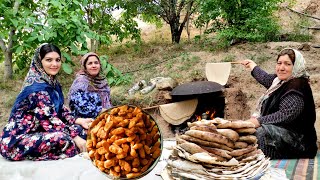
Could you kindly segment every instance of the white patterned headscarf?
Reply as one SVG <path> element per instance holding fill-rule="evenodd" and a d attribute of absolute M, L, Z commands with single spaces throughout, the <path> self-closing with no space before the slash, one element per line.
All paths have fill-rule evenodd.
<path fill-rule="evenodd" d="M 306 62 L 302 54 L 297 50 L 289 48 L 284 48 L 286 49 L 281 50 L 280 55 L 281 53 L 281 52 L 287 49 L 290 49 L 294 51 L 295 55 L 295 61 L 293 66 L 292 75 L 286 80 L 281 80 L 277 77 L 274 79 L 272 84 L 266 92 L 259 98 L 258 103 L 256 110 L 253 114 L 252 117 L 258 118 L 261 114 L 261 110 L 263 102 L 270 97 L 271 94 L 278 89 L 286 82 L 294 78 L 304 77 L 308 78 L 309 76 L 306 69 Z"/>
<path fill-rule="evenodd" d="M 295 53 L 295 60 L 293 68 L 292 76 L 293 78 L 304 77 L 309 77 L 309 75 L 306 69 L 306 62 L 302 54 L 298 51 L 294 49 L 292 49 Z"/>

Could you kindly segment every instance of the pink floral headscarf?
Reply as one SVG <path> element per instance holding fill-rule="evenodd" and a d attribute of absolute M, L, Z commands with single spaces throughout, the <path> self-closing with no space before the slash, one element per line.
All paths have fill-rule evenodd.
<path fill-rule="evenodd" d="M 68 96 L 70 100 L 71 93 L 72 94 L 78 91 L 79 89 L 88 92 L 95 92 L 99 94 L 102 100 L 102 107 L 105 108 L 109 108 L 113 105 L 111 105 L 110 94 L 110 88 L 108 84 L 106 79 L 99 73 L 96 77 L 92 76 L 86 71 L 85 64 L 87 60 L 90 56 L 94 56 L 98 58 L 99 62 L 100 62 L 99 56 L 95 53 L 91 52 L 89 52 L 82 57 L 80 61 L 81 63 L 81 67 L 80 71 L 77 72 L 76 77 L 69 91 Z M 101 73 L 101 68 L 100 71 Z"/>

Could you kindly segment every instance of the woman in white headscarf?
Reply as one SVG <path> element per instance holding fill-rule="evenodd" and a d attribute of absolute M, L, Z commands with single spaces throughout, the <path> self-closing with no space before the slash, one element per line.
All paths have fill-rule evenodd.
<path fill-rule="evenodd" d="M 317 139 L 314 124 L 316 119 L 315 106 L 311 88 L 309 82 L 309 77 L 305 65 L 305 61 L 301 53 L 294 49 L 285 48 L 279 53 L 276 66 L 276 74 L 269 74 L 263 70 L 255 63 L 251 60 L 244 60 L 240 62 L 247 68 L 251 70 L 251 75 L 261 84 L 268 89 L 260 98 L 256 110 L 248 121 L 254 123 L 257 129 L 256 133 L 259 148 L 263 151 L 265 155 L 273 159 L 290 158 L 312 158 L 316 155 L 317 149 L 316 143 Z"/>

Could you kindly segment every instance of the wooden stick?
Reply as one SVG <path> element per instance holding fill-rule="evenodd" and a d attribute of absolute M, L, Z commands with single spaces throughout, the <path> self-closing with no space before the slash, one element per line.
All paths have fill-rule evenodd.
<path fill-rule="evenodd" d="M 155 105 L 157 106 L 154 106 L 142 108 L 142 110 L 147 110 L 157 108 L 159 107 L 159 105 Z"/>
<path fill-rule="evenodd" d="M 293 10 L 293 9 L 287 7 L 285 7 L 291 11 L 304 16 L 315 19 L 320 20 L 320 18 L 318 17 L 313 16 L 309 15 L 308 14 Z"/>
<path fill-rule="evenodd" d="M 241 62 L 229 62 L 232 64 L 241 64 Z"/>

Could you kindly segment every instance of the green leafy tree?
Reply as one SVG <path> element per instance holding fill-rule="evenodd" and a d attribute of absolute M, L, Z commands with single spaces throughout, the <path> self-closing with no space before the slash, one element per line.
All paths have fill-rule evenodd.
<path fill-rule="evenodd" d="M 276 20 L 273 15 L 274 10 L 278 9 L 278 4 L 283 0 L 238 0 L 228 1 L 210 0 L 205 1 L 200 1 L 199 9 L 200 15 L 197 20 L 197 27 L 205 26 L 209 24 L 212 26 L 207 30 L 210 32 L 218 32 L 220 38 L 224 39 L 228 41 L 234 39 L 254 41 L 263 41 L 272 40 L 277 37 L 279 27 Z"/>
<path fill-rule="evenodd" d="M 124 14 L 128 17 L 132 17 L 139 16 L 144 20 L 148 22 L 155 23 L 159 25 L 161 19 L 165 21 L 166 23 L 170 25 L 171 34 L 171 38 L 173 43 L 179 43 L 180 41 L 182 32 L 187 22 L 196 9 L 195 0 L 134 0 L 136 1 L 130 0 L 113 0 L 112 3 L 117 7 L 124 9 Z"/>
<path fill-rule="evenodd" d="M 131 77 L 128 75 L 123 75 L 122 72 L 112 65 L 113 64 L 108 63 L 108 56 L 104 55 L 102 56 L 100 56 L 101 66 L 103 73 L 106 77 L 110 86 L 115 86 L 121 84 L 129 83 L 131 81 Z"/>
<path fill-rule="evenodd" d="M 115 11 L 120 9 L 115 7 L 113 1 L 89 0 L 88 4 L 84 5 L 85 18 L 88 24 L 90 29 L 101 37 L 97 39 L 97 38 L 90 37 L 90 43 L 91 51 L 95 51 L 99 46 L 101 40 L 100 38 L 103 38 L 111 44 L 112 40 L 111 37 L 115 37 L 115 40 L 120 42 L 125 39 L 129 39 L 134 40 L 140 42 L 140 32 L 137 22 L 132 18 L 135 16 L 129 16 L 121 14 L 117 17 L 114 16 Z"/>
<path fill-rule="evenodd" d="M 80 2 L 78 1 L 74 1 L 70 3 L 64 1 L 48 0 L 41 0 L 37 2 L 33 1 L 11 0 L 1 1 L 0 16 L 1 16 L 0 23 L 1 28 L 0 37 L 0 43 L 1 49 L 5 57 L 5 66 L 4 79 L 13 78 L 13 65 L 16 64 L 19 70 L 23 70 L 30 63 L 34 50 L 40 43 L 47 42 L 55 44 L 60 47 L 66 60 L 63 64 L 63 69 L 68 73 L 73 72 L 70 66 L 71 60 L 70 54 L 80 54 L 82 49 L 83 51 L 86 45 L 85 38 L 86 34 L 92 33 L 82 18 Z"/>
<path fill-rule="evenodd" d="M 26 39 L 30 37 L 29 32 L 31 31 L 33 22 L 36 21 L 36 17 L 33 13 L 36 9 L 36 4 L 32 1 L 28 0 L 24 1 L 15 0 L 17 1 L 1 0 L 0 7 L 0 29 L 1 27 L 0 36 L 0 45 L 4 58 L 4 63 L 5 67 L 4 72 L 4 78 L 7 79 L 12 78 L 13 74 L 13 62 L 12 62 L 14 51 L 18 52 L 18 53 L 23 51 L 23 47 L 18 47 L 18 42 L 22 42 L 22 39 Z M 31 42 L 29 46 L 33 46 L 31 45 L 35 42 Z"/>
<path fill-rule="evenodd" d="M 92 39 L 104 44 L 110 44 L 111 39 L 110 34 L 106 34 L 110 28 L 108 30 L 107 26 L 113 27 L 111 22 L 103 21 L 101 19 L 108 20 L 105 15 L 92 20 L 95 22 L 100 22 L 94 26 L 89 26 L 84 17 L 85 13 L 83 9 L 91 3 L 86 0 L 63 1 L 51 0 L 44 0 L 34 1 L 28 0 L 24 1 L 20 0 L 0 0 L 0 25 L 1 29 L 0 34 L 0 45 L 4 58 L 5 68 L 4 75 L 4 79 L 13 78 L 13 65 L 17 65 L 19 73 L 27 67 L 31 60 L 35 48 L 40 44 L 44 42 L 52 43 L 61 48 L 65 60 L 62 65 L 63 70 L 68 74 L 72 73 L 72 66 L 73 64 L 71 59 L 72 55 L 82 55 L 87 52 L 87 45 L 86 38 Z M 102 24 L 107 24 L 104 26 L 100 25 Z"/>
<path fill-rule="evenodd" d="M 85 20 L 83 19 L 84 13 L 81 9 L 84 2 L 80 1 L 70 1 L 43 0 L 39 6 L 43 23 L 42 27 L 33 33 L 32 39 L 37 38 L 41 42 L 49 42 L 61 47 L 63 56 L 65 57 L 65 61 L 62 65 L 63 70 L 70 75 L 72 71 L 71 65 L 73 65 L 71 57 L 73 55 L 81 55 L 87 52 L 87 46 L 86 37 L 90 36 L 102 39 L 104 41 L 108 41 L 95 34 L 95 32 L 91 30 Z"/>

